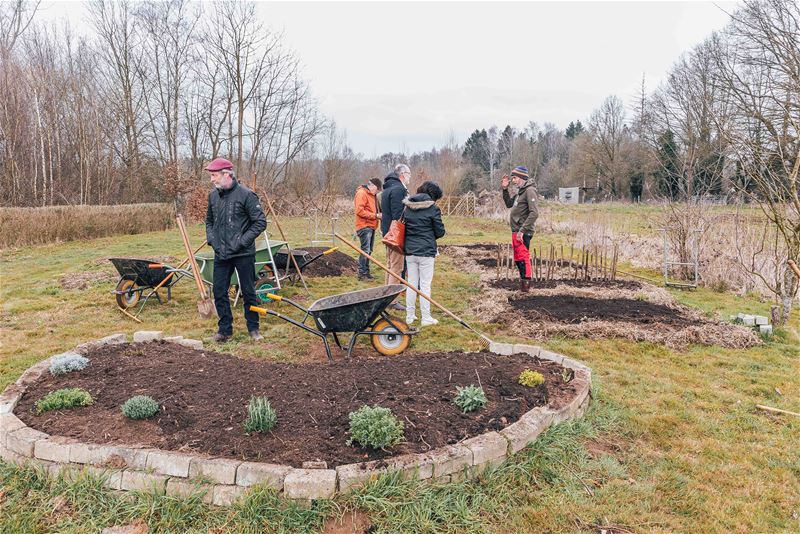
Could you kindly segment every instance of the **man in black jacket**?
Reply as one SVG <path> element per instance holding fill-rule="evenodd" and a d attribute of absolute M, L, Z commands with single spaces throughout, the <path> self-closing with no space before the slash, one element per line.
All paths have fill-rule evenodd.
<path fill-rule="evenodd" d="M 392 221 L 401 219 L 404 208 L 403 201 L 408 195 L 407 187 L 411 177 L 411 172 L 408 166 L 403 164 L 398 164 L 392 172 L 384 179 L 381 201 L 381 231 L 384 236 L 388 233 Z M 402 251 L 386 246 L 386 262 L 390 271 L 400 274 L 404 269 L 404 255 Z M 385 281 L 386 285 L 400 283 L 396 278 L 391 276 L 387 272 Z"/>
<path fill-rule="evenodd" d="M 244 313 L 250 338 L 256 341 L 263 339 L 259 331 L 259 315 L 249 310 L 251 305 L 258 305 L 255 289 L 255 239 L 266 229 L 267 223 L 257 195 L 236 180 L 232 162 L 218 157 L 206 167 L 215 188 L 209 193 L 206 221 L 206 231 L 207 241 L 214 250 L 213 291 L 218 317 L 218 331 L 214 337 L 217 342 L 227 341 L 232 335 L 233 317 L 231 311 L 228 293 L 234 268 L 238 274 L 239 284 L 244 300 Z"/>

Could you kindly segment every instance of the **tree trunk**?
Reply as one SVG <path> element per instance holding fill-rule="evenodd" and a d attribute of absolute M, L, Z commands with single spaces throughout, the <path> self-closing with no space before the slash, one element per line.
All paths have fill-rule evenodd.
<path fill-rule="evenodd" d="M 781 305 L 780 324 L 777 326 L 782 326 L 788 323 L 797 290 L 798 281 L 791 269 L 787 267 L 784 273 L 783 282 L 781 286 L 781 293 L 780 297 L 781 301 Z"/>

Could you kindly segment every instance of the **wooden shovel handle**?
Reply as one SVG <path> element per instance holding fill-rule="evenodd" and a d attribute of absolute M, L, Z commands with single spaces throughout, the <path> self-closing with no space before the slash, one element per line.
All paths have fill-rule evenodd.
<path fill-rule="evenodd" d="M 192 266 L 193 274 L 201 299 L 205 300 L 208 298 L 205 289 L 202 279 L 201 279 L 198 266 L 190 245 L 184 221 L 182 215 L 178 215 L 176 217 L 178 225 L 186 251 L 189 256 L 189 260 Z"/>

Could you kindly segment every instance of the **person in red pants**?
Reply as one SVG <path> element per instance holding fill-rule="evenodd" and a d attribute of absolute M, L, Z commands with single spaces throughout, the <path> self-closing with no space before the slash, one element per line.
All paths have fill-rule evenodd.
<path fill-rule="evenodd" d="M 538 217 L 538 210 L 536 204 L 536 194 L 533 186 L 529 181 L 528 169 L 523 166 L 517 166 L 511 173 L 511 177 L 504 175 L 501 182 L 503 198 L 507 208 L 511 208 L 509 220 L 512 232 L 513 257 L 520 274 L 520 290 L 526 293 L 529 289 L 532 272 L 529 249 L 535 222 Z M 508 190 L 510 181 L 518 187 L 517 194 L 512 197 Z"/>

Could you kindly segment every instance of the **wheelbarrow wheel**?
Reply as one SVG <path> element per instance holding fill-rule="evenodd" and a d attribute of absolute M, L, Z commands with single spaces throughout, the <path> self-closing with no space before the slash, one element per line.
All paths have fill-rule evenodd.
<path fill-rule="evenodd" d="M 274 280 L 271 274 L 261 276 L 255 283 L 256 296 L 260 302 L 264 303 L 273 302 L 267 296 L 268 293 L 273 293 L 277 292 L 277 288 L 273 284 Z M 264 291 L 260 293 L 259 291 Z"/>
<path fill-rule="evenodd" d="M 119 281 L 116 289 L 119 293 L 116 294 L 116 301 L 119 307 L 123 309 L 131 308 L 137 304 L 140 298 L 140 292 L 136 291 L 136 285 L 134 280 L 124 279 Z"/>
<path fill-rule="evenodd" d="M 393 322 L 400 327 L 400 332 L 391 324 L 386 319 L 382 319 L 377 322 L 373 328 L 374 331 L 383 332 L 379 334 L 371 334 L 371 341 L 374 348 L 380 353 L 388 356 L 400 354 L 407 349 L 411 341 L 411 335 L 403 333 L 410 329 L 405 322 L 393 318 Z"/>

